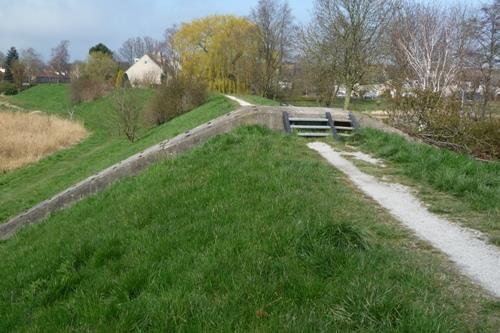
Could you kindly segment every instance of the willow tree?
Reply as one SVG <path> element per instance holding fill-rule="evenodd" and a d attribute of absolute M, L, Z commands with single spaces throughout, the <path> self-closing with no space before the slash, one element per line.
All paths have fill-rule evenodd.
<path fill-rule="evenodd" d="M 183 24 L 173 39 L 173 45 L 179 56 L 183 73 L 194 76 L 207 81 L 210 89 L 226 93 L 246 93 L 251 87 L 257 52 L 256 31 L 256 26 L 247 19 L 234 16 L 211 16 Z"/>

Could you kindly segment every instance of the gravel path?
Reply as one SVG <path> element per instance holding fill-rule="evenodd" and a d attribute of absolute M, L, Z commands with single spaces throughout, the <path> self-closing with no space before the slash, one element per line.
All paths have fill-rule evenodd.
<path fill-rule="evenodd" d="M 458 267 L 460 271 L 497 297 L 500 297 L 500 249 L 481 240 L 481 233 L 461 227 L 429 212 L 407 187 L 401 185 L 382 182 L 376 178 L 361 171 L 351 162 L 343 157 L 340 152 L 334 150 L 327 143 L 315 142 L 308 144 L 308 147 L 316 151 L 331 164 L 347 175 L 352 182 L 367 195 L 372 198 L 385 208 L 398 220 L 404 225 L 414 231 L 418 237 L 428 242 L 446 254 Z"/>
<path fill-rule="evenodd" d="M 225 95 L 225 97 L 234 101 L 238 103 L 239 103 L 240 106 L 254 106 L 254 105 L 243 100 L 233 96 L 229 95 Z"/>

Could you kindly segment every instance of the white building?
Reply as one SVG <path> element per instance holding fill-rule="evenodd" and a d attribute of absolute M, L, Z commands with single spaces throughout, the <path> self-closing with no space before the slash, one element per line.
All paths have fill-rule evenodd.
<path fill-rule="evenodd" d="M 161 84 L 162 77 L 164 73 L 160 64 L 155 60 L 153 56 L 147 54 L 139 59 L 135 59 L 135 63 L 125 72 L 132 86 L 142 86 L 157 85 Z"/>

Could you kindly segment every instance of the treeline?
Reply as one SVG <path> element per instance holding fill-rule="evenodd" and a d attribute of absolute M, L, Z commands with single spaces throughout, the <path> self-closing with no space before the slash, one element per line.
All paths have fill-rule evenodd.
<path fill-rule="evenodd" d="M 281 100 L 290 95 L 309 95 L 328 107 L 339 96 L 344 97 L 344 108 L 349 109 L 352 96 L 364 96 L 360 91 L 369 85 L 377 84 L 392 106 L 391 121 L 397 126 L 432 143 L 489 158 L 500 156 L 498 121 L 492 114 L 493 103 L 500 93 L 500 0 L 494 0 L 481 6 L 445 6 L 413 0 L 315 0 L 310 24 L 298 26 L 287 2 L 283 0 L 259 0 L 248 16 L 210 16 L 169 28 L 160 41 L 147 36 L 129 38 L 115 54 L 102 44 L 92 48 L 86 61 L 72 65 L 72 96 L 74 102 L 93 99 L 123 87 L 127 80 L 123 71 L 145 54 L 149 54 L 161 65 L 164 75 L 155 100 L 158 112 L 149 117 L 155 123 L 160 123 L 202 100 L 196 96 L 204 96 L 207 89 L 228 93 L 244 94 L 250 93 Z M 23 76 L 37 68 L 39 58 L 34 51 L 19 55 L 12 49 L 4 60 L 6 70 L 4 78 L 21 90 Z M 69 55 L 66 41 L 53 49 L 50 67 L 58 73 L 69 73 Z M 166 110 L 164 99 L 176 97 L 177 110 Z M 188 91 L 194 86 L 200 91 Z"/>
<path fill-rule="evenodd" d="M 119 51 L 121 58 L 132 64 L 135 58 L 139 58 L 146 53 L 154 55 L 163 66 L 166 75 L 177 75 L 179 70 L 184 75 L 206 83 L 210 89 L 226 93 L 253 93 L 276 99 L 281 92 L 281 87 L 286 71 L 285 64 L 293 59 L 293 50 L 298 28 L 295 24 L 291 9 L 287 2 L 275 0 L 260 0 L 248 17 L 239 17 L 230 15 L 220 16 L 210 16 L 167 29 L 162 40 L 155 40 L 149 37 L 134 37 L 125 41 Z"/>
<path fill-rule="evenodd" d="M 50 69 L 52 72 L 51 76 L 56 81 L 69 81 L 70 68 L 69 41 L 65 40 L 52 49 L 51 56 L 47 63 L 44 62 L 41 55 L 37 51 L 31 48 L 24 49 L 19 52 L 14 46 L 9 49 L 6 54 L 0 52 L 0 66 L 5 71 L 0 71 L 0 94 L 4 93 L 8 95 L 13 95 L 35 83 L 34 79 L 44 71 Z"/>

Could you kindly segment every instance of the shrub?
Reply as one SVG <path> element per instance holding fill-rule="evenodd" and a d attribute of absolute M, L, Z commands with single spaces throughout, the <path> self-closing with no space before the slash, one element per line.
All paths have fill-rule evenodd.
<path fill-rule="evenodd" d="M 115 85 L 118 66 L 114 60 L 108 55 L 99 52 L 95 52 L 90 55 L 85 63 L 80 64 L 78 70 L 79 76 L 73 79 L 71 85 L 71 98 L 72 102 L 77 103 L 94 100 L 107 94 L 112 91 Z"/>
<path fill-rule="evenodd" d="M 176 76 L 170 78 L 164 82 L 157 89 L 156 93 L 148 107 L 146 114 L 146 118 L 147 122 L 157 125 L 163 124 L 171 119 L 188 111 L 204 103 L 207 97 L 207 87 L 205 83 L 196 80 L 183 78 L 184 77 Z"/>
<path fill-rule="evenodd" d="M 125 75 L 126 75 L 123 69 L 119 69 L 116 75 L 115 84 L 115 88 L 120 88 L 124 87 L 125 81 Z"/>
<path fill-rule="evenodd" d="M 111 123 L 120 135 L 125 135 L 130 142 L 134 142 L 138 138 L 137 134 L 140 128 L 141 118 L 143 106 L 142 101 L 139 97 L 140 97 L 131 87 L 123 87 L 121 88 L 117 88 L 113 93 L 112 98 L 113 102 Z"/>
<path fill-rule="evenodd" d="M 100 95 L 99 89 L 93 80 L 87 77 L 81 77 L 71 81 L 70 92 L 70 96 L 72 103 L 77 104 L 86 101 L 90 101 L 94 99 Z"/>
<path fill-rule="evenodd" d="M 16 87 L 13 83 L 7 82 L 0 82 L 0 94 L 10 95 L 14 95 L 18 93 L 18 91 Z"/>
<path fill-rule="evenodd" d="M 417 137 L 428 143 L 441 147 L 487 159 L 500 159 L 500 118 L 479 118 L 476 113 L 471 107 L 463 106 L 460 101 L 452 97 L 443 97 L 436 93 L 428 91 L 417 91 L 413 95 L 394 99 L 390 112 L 390 120 L 392 124 L 408 133 Z"/>

